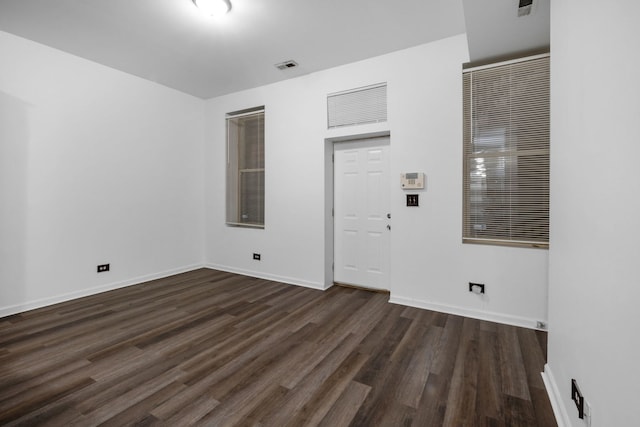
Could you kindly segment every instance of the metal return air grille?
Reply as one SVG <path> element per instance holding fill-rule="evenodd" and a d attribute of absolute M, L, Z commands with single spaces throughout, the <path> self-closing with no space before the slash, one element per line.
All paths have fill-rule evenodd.
<path fill-rule="evenodd" d="M 387 85 L 384 83 L 327 95 L 328 124 L 328 128 L 334 128 L 346 126 L 387 121 Z"/>

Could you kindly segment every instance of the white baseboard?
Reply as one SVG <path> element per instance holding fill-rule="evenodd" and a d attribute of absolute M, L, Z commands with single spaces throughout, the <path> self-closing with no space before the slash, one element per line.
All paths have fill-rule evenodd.
<path fill-rule="evenodd" d="M 571 423 L 565 406 L 557 385 L 555 378 L 549 365 L 545 364 L 544 370 L 541 374 L 545 385 L 555 417 L 559 427 L 571 427 Z"/>
<path fill-rule="evenodd" d="M 469 309 L 461 307 L 442 304 L 419 300 L 411 298 L 396 296 L 392 292 L 389 302 L 424 309 L 467 317 L 494 322 L 533 329 L 537 329 L 536 327 L 538 319 L 534 319 L 486 311 Z"/>
<path fill-rule="evenodd" d="M 35 300 L 4 307 L 0 307 L 0 317 L 3 317 L 67 301 L 108 291 L 129 286 L 194 270 L 199 268 L 203 268 L 204 264 L 193 264 L 156 273 L 137 277 L 121 281 L 90 288 L 84 289 L 55 296 Z"/>
<path fill-rule="evenodd" d="M 206 264 L 205 267 L 208 268 L 252 277 L 274 281 L 320 290 L 324 290 L 329 289 L 323 283 L 307 281 L 301 279 L 269 274 L 255 271 L 247 270 L 216 264 Z"/>

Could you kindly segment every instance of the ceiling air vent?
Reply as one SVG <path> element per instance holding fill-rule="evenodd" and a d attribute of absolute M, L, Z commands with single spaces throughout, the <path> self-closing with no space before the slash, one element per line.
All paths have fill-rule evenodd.
<path fill-rule="evenodd" d="M 280 70 L 285 70 L 297 67 L 298 65 L 298 63 L 292 60 L 290 60 L 277 64 L 274 66 Z"/>
<path fill-rule="evenodd" d="M 518 17 L 526 16 L 530 14 L 532 8 L 533 0 L 519 0 L 518 13 Z"/>

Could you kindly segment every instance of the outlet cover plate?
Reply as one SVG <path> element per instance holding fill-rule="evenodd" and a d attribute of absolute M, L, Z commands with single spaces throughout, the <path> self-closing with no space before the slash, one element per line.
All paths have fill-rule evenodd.
<path fill-rule="evenodd" d="M 580 419 L 584 419 L 585 412 L 584 411 L 584 398 L 577 385 L 577 381 L 573 378 L 571 381 L 571 397 L 575 404 L 578 410 L 578 415 Z"/>

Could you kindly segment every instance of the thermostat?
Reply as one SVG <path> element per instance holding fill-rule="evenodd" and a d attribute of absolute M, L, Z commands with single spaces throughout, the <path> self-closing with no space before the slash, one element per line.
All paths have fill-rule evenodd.
<path fill-rule="evenodd" d="M 404 189 L 424 189 L 424 183 L 425 177 L 424 173 L 414 172 L 409 173 L 401 173 L 401 187 Z"/>

